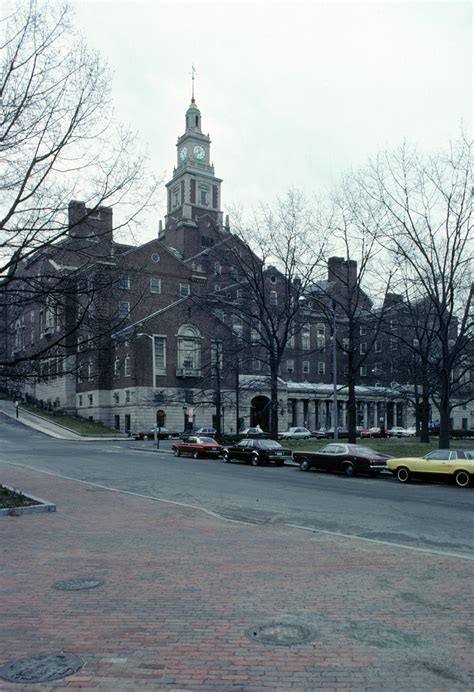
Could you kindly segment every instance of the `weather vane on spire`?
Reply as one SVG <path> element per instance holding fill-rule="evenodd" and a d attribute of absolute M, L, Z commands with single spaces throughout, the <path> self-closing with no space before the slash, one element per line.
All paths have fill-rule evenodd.
<path fill-rule="evenodd" d="M 195 74 L 197 74 L 197 72 L 194 66 L 194 64 L 192 64 L 192 72 L 191 70 L 192 78 L 192 100 L 193 104 L 195 100 L 194 93 L 194 84 Z"/>

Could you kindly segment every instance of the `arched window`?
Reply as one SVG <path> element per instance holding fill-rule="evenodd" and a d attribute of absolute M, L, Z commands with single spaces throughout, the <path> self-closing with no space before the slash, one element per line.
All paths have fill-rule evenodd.
<path fill-rule="evenodd" d="M 199 370 L 201 366 L 201 336 L 198 329 L 190 325 L 184 325 L 179 329 L 177 338 L 178 344 L 178 367 L 187 370 Z"/>

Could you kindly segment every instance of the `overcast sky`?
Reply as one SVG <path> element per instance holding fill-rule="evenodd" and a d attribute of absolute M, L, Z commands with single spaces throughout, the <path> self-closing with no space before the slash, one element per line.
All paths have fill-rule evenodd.
<path fill-rule="evenodd" d="M 222 197 L 224 210 L 235 204 L 249 210 L 260 202 L 271 203 L 291 187 L 302 188 L 308 195 L 329 188 L 346 169 L 357 167 L 380 149 L 397 147 L 404 139 L 432 152 L 442 149 L 463 124 L 467 132 L 471 132 L 472 104 L 472 10 L 470 2 L 393 2 L 378 0 L 374 2 L 262 2 L 190 2 L 73 0 L 78 25 L 92 47 L 100 50 L 114 74 L 113 93 L 118 119 L 130 124 L 149 151 L 154 172 L 168 182 L 176 161 L 176 140 L 184 131 L 184 116 L 191 97 L 191 65 L 196 66 L 195 97 L 202 114 L 202 129 L 212 137 L 211 154 L 217 176 L 223 178 Z M 166 209 L 164 204 L 148 221 L 141 240 L 153 238 Z"/>

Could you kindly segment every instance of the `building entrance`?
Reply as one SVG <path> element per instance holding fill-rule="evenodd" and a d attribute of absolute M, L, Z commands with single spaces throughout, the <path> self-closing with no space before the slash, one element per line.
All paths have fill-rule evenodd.
<path fill-rule="evenodd" d="M 258 396 L 251 400 L 250 417 L 250 426 L 255 428 L 258 424 L 265 431 L 270 431 L 270 398 L 263 396 Z"/>

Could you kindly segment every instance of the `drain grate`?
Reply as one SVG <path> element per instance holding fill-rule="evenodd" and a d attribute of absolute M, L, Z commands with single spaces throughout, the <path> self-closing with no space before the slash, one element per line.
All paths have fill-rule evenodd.
<path fill-rule="evenodd" d="M 90 589 L 101 586 L 105 583 L 102 579 L 82 577 L 84 578 L 72 578 L 65 580 L 59 581 L 54 583 L 51 588 L 58 590 L 65 591 L 74 591 Z"/>
<path fill-rule="evenodd" d="M 8 681 L 16 683 L 34 683 L 51 681 L 63 678 L 77 672 L 82 666 L 82 661 L 76 654 L 52 653 L 47 654 L 38 654 L 14 660 L 0 667 L 0 677 Z"/>
<path fill-rule="evenodd" d="M 306 626 L 292 624 L 278 623 L 272 623 L 251 628 L 246 631 L 246 635 L 251 641 L 255 641 L 270 645 L 281 646 L 290 646 L 307 642 L 313 640 L 316 636 L 316 632 Z"/>

